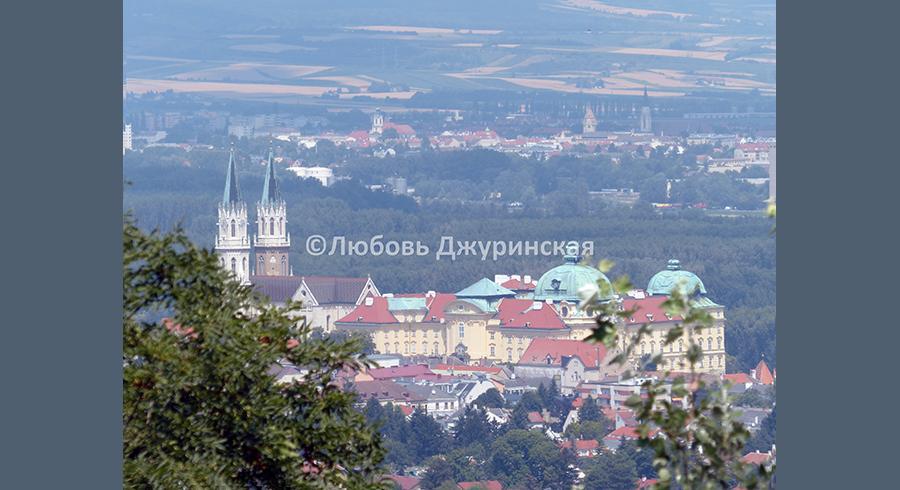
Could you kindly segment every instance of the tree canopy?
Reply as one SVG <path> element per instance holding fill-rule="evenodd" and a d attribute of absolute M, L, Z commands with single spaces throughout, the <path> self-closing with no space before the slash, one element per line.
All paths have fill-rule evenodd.
<path fill-rule="evenodd" d="M 347 488 L 381 488 L 376 480 L 383 451 L 379 434 L 367 426 L 364 416 L 353 408 L 354 394 L 344 392 L 335 382 L 334 374 L 347 367 L 360 367 L 361 362 L 359 341 L 303 340 L 309 329 L 288 315 L 294 304 L 283 310 L 270 307 L 221 269 L 214 254 L 194 246 L 180 230 L 167 234 L 141 232 L 129 218 L 124 224 L 123 405 L 124 439 L 124 483 L 126 488 L 310 488 L 343 486 Z M 302 368 L 303 380 L 278 384 L 269 371 L 280 361 Z"/>

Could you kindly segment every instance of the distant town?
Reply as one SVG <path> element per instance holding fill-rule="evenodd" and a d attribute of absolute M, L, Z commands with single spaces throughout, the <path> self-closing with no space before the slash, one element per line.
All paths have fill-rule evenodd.
<path fill-rule="evenodd" d="M 617 165 L 631 159 L 689 158 L 694 167 L 690 174 L 723 174 L 740 183 L 761 188 L 768 198 L 760 199 L 755 208 L 776 200 L 774 113 L 743 112 L 666 114 L 644 91 L 644 96 L 632 103 L 613 102 L 587 103 L 564 106 L 565 113 L 545 127 L 535 127 L 535 119 L 546 122 L 547 116 L 538 117 L 528 104 L 520 104 L 512 113 L 495 112 L 491 124 L 484 122 L 488 116 L 480 112 L 474 122 L 467 119 L 465 111 L 387 112 L 375 106 L 367 116 L 358 110 L 356 118 L 340 113 L 312 116 L 277 113 L 241 115 L 223 111 L 137 111 L 127 114 L 123 130 L 123 152 L 172 147 L 181 151 L 223 149 L 237 141 L 263 140 L 314 153 L 323 145 L 342 150 L 341 160 L 324 164 L 278 155 L 275 162 L 300 179 L 313 179 L 326 187 L 341 179 L 352 178 L 341 171 L 349 158 L 392 159 L 418 155 L 425 151 L 443 152 L 489 150 L 521 158 L 544 161 L 567 157 L 602 157 Z M 590 190 L 590 197 L 620 205 L 633 205 L 642 195 L 634 188 L 597 187 Z M 405 175 L 395 175 L 378 182 L 366 182 L 369 188 L 422 199 Z M 671 187 L 681 181 L 677 178 L 666 181 L 662 199 L 650 201 L 658 209 L 686 207 L 704 208 L 715 207 L 705 202 L 686 202 L 673 199 Z M 169 93 L 131 96 L 139 108 L 153 101 L 182 100 L 188 96 Z M 347 125 L 348 118 L 361 123 L 361 116 L 368 119 L 366 126 L 339 131 L 328 129 L 328 125 Z M 522 202 L 504 199 L 502 191 L 491 193 L 485 199 L 502 201 L 512 210 L 522 206 Z M 727 211 L 739 206 L 718 206 Z"/>

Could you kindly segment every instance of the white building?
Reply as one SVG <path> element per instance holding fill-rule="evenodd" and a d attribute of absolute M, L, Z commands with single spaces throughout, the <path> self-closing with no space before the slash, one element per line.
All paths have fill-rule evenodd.
<path fill-rule="evenodd" d="M 130 151 L 133 150 L 133 139 L 132 124 L 125 124 L 123 130 L 123 156 L 126 151 Z"/>
<path fill-rule="evenodd" d="M 303 167 L 298 165 L 294 165 L 286 169 L 292 172 L 300 178 L 305 179 L 309 178 L 318 180 L 322 186 L 327 187 L 333 184 L 334 180 L 333 170 L 327 167 Z"/>

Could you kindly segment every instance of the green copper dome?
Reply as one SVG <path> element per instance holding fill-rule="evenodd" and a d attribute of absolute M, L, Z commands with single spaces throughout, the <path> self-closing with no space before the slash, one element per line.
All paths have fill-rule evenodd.
<path fill-rule="evenodd" d="M 533 298 L 538 301 L 550 300 L 555 301 L 567 301 L 576 303 L 580 301 L 578 290 L 587 284 L 596 284 L 601 281 L 609 285 L 609 279 L 597 269 L 589 266 L 578 264 L 578 256 L 572 253 L 565 255 L 565 263 L 551 269 L 542 275 L 536 285 Z M 611 287 L 605 289 L 607 293 L 603 300 L 611 300 Z"/>
<path fill-rule="evenodd" d="M 652 295 L 669 295 L 675 287 L 679 287 L 682 295 L 691 295 L 696 294 L 705 295 L 706 291 L 705 286 L 698 276 L 688 271 L 682 270 L 680 265 L 680 261 L 676 259 L 670 259 L 668 263 L 666 270 L 660 271 L 651 278 L 647 287 L 647 292 Z"/>

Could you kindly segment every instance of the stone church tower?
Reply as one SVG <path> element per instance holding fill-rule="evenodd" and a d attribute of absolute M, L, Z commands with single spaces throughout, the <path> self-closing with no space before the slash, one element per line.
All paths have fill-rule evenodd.
<path fill-rule="evenodd" d="M 596 128 L 597 120 L 591 107 L 588 105 L 586 108 L 582 126 L 582 134 L 592 134 L 596 132 Z"/>
<path fill-rule="evenodd" d="M 640 132 L 645 133 L 651 133 L 652 129 L 651 110 L 648 96 L 646 86 L 644 89 L 643 102 L 640 114 Z"/>
<path fill-rule="evenodd" d="M 250 270 L 250 242 L 248 234 L 248 217 L 246 204 L 241 198 L 236 173 L 235 165 L 234 148 L 232 147 L 230 152 L 223 198 L 218 207 L 217 235 L 215 245 L 215 251 L 219 256 L 221 266 L 227 270 L 231 271 L 242 284 L 249 284 Z"/>
<path fill-rule="evenodd" d="M 380 109 L 378 107 L 372 117 L 372 126 L 370 130 L 370 134 L 382 134 L 384 129 L 384 116 Z"/>
<path fill-rule="evenodd" d="M 273 161 L 273 152 L 270 147 L 266 172 L 261 200 L 257 204 L 257 233 L 254 238 L 254 242 L 256 266 L 255 274 L 259 276 L 289 276 L 291 271 L 289 263 L 290 236 L 287 230 L 286 205 L 278 190 Z"/>

